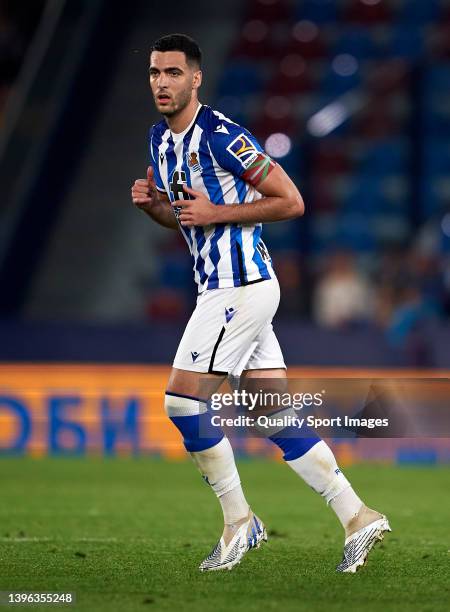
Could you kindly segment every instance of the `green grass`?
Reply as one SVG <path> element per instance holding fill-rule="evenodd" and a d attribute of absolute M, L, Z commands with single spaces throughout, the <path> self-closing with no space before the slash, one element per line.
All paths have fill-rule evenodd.
<path fill-rule="evenodd" d="M 342 555 L 343 534 L 331 510 L 284 465 L 267 461 L 241 461 L 240 470 L 249 501 L 269 527 L 269 544 L 249 553 L 234 571 L 201 574 L 196 567 L 216 542 L 221 530 L 220 508 L 211 490 L 205 485 L 191 462 L 171 463 L 155 459 L 0 459 L 0 590 L 53 592 L 76 591 L 77 605 L 65 608 L 89 611 L 118 610 L 125 612 L 143 610 L 238 612 L 281 610 L 372 611 L 411 610 L 436 612 L 449 609 L 449 563 L 448 468 L 405 468 L 361 464 L 345 471 L 368 504 L 388 514 L 393 531 L 371 554 L 367 566 L 355 575 L 336 574 L 335 567 Z M 29 606 L 14 609 L 47 610 L 60 606 Z"/>

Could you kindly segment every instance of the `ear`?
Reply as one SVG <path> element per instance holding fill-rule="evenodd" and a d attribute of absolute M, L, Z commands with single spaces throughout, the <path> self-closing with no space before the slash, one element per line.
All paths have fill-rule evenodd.
<path fill-rule="evenodd" d="M 198 70 L 194 72 L 193 77 L 193 89 L 197 89 L 201 86 L 202 80 L 202 71 L 200 70 Z"/>

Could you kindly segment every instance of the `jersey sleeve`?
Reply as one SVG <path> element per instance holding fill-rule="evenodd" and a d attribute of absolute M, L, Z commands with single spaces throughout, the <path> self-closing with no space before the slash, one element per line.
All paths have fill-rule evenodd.
<path fill-rule="evenodd" d="M 158 146 L 156 140 L 154 126 L 150 129 L 149 136 L 149 151 L 150 163 L 153 167 L 155 184 L 158 191 L 165 193 L 165 189 L 161 177 L 159 169 L 158 156 Z"/>
<path fill-rule="evenodd" d="M 221 167 L 237 177 L 241 178 L 255 187 L 267 176 L 276 164 L 266 153 L 255 137 L 247 130 L 239 125 L 228 122 L 222 122 L 214 129 L 211 141 L 211 147 L 213 155 Z"/>

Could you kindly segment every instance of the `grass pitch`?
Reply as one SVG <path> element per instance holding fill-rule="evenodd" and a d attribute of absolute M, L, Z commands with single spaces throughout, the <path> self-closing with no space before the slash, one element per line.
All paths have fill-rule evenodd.
<path fill-rule="evenodd" d="M 370 555 L 367 565 L 355 575 L 336 574 L 335 567 L 342 556 L 343 534 L 331 510 L 282 463 L 259 460 L 240 461 L 240 471 L 249 502 L 269 528 L 269 542 L 256 551 L 250 551 L 233 571 L 201 574 L 196 567 L 216 542 L 222 527 L 219 504 L 190 461 L 170 463 L 159 459 L 0 459 L 0 590 L 46 592 L 71 591 L 77 594 L 77 603 L 65 609 L 132 612 L 139 610 L 242 612 L 279 610 L 374 611 L 436 611 L 450 609 L 448 468 L 404 468 L 364 464 L 345 471 L 368 504 L 388 514 L 393 531 Z M 33 606 L 14 609 L 48 610 L 59 606 Z"/>

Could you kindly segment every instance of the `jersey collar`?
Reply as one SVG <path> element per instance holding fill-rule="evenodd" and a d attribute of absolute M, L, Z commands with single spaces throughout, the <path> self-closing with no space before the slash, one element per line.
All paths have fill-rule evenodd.
<path fill-rule="evenodd" d="M 170 130 L 173 141 L 176 142 L 184 138 L 184 137 L 192 127 L 196 120 L 201 109 L 203 105 L 199 103 L 195 113 L 189 125 L 182 132 L 178 133 L 176 133 L 171 130 Z"/>

